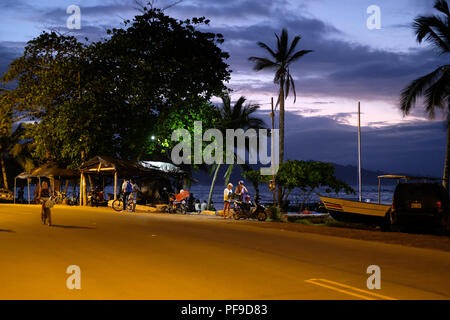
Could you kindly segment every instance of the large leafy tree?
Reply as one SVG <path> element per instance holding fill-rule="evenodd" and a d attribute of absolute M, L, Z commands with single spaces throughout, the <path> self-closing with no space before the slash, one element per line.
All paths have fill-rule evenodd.
<path fill-rule="evenodd" d="M 183 21 L 177 20 L 166 15 L 163 11 L 154 8 L 150 9 L 144 8 L 142 15 L 136 16 L 133 21 L 125 21 L 126 28 L 109 30 L 110 40 L 97 44 L 103 58 L 102 63 L 106 64 L 113 80 L 111 84 L 112 88 L 127 95 L 130 104 L 137 105 L 148 105 L 156 111 L 160 111 L 166 107 L 175 105 L 193 96 L 202 96 L 207 100 L 214 95 L 218 96 L 226 89 L 224 82 L 229 80 L 230 72 L 225 60 L 230 56 L 217 46 L 223 42 L 223 35 L 199 31 L 198 27 L 206 27 L 210 21 L 203 17 L 190 19 Z"/>
<path fill-rule="evenodd" d="M 336 178 L 333 165 L 326 163 L 314 161 L 309 161 L 289 160 L 280 165 L 276 178 L 276 183 L 282 187 L 283 202 L 286 203 L 291 192 L 296 188 L 300 190 L 302 198 L 302 206 L 310 197 L 315 190 L 321 187 L 326 188 L 326 192 L 334 191 L 337 193 L 342 190 L 347 193 L 354 193 L 354 190 L 344 182 Z"/>
<path fill-rule="evenodd" d="M 45 32 L 27 44 L 23 56 L 13 62 L 8 71 L 1 79 L 2 83 L 16 82 L 17 86 L 5 98 L 8 103 L 22 117 L 35 122 L 29 129 L 35 145 L 34 155 L 41 160 L 50 159 L 72 166 L 78 166 L 81 160 L 97 154 L 116 156 L 132 160 L 142 157 L 150 146 L 149 135 L 159 136 L 156 125 L 172 114 L 166 110 L 189 108 L 193 105 L 185 103 L 189 98 L 201 103 L 225 90 L 224 82 L 228 81 L 230 72 L 224 60 L 229 56 L 218 47 L 223 40 L 221 35 L 198 31 L 197 27 L 209 23 L 205 18 L 180 21 L 169 17 L 157 9 L 145 9 L 142 14 L 125 23 L 125 28 L 108 30 L 109 38 L 95 43 L 81 43 L 75 38 Z"/>
<path fill-rule="evenodd" d="M 425 110 L 430 118 L 434 118 L 436 111 L 439 110 L 443 111 L 447 118 L 447 138 L 446 153 L 443 177 L 443 184 L 445 188 L 449 189 L 449 172 L 450 148 L 450 65 L 446 64 L 439 67 L 430 73 L 413 81 L 402 91 L 400 107 L 404 114 L 407 115 L 415 105 L 417 98 L 423 96 Z M 417 40 L 420 44 L 424 41 L 431 43 L 443 55 L 447 55 L 450 51 L 450 14 L 448 4 L 446 0 L 435 0 L 434 8 L 440 13 L 438 15 L 426 16 L 420 16 L 414 20 L 413 26 Z"/>
<path fill-rule="evenodd" d="M 295 62 L 308 53 L 312 52 L 312 50 L 295 50 L 301 38 L 300 36 L 295 36 L 291 43 L 289 43 L 288 31 L 283 28 L 280 35 L 275 34 L 277 41 L 277 45 L 275 49 L 262 42 L 258 42 L 259 47 L 266 50 L 266 51 L 270 56 L 270 58 L 262 57 L 250 57 L 249 60 L 255 62 L 254 70 L 258 71 L 265 70 L 271 70 L 275 72 L 274 83 L 279 85 L 278 102 L 280 106 L 279 117 L 279 128 L 280 132 L 279 151 L 279 155 L 280 163 L 283 163 L 284 157 L 285 105 L 285 100 L 289 95 L 289 94 L 292 89 L 294 96 L 294 104 L 296 100 L 296 92 L 294 79 L 290 71 L 290 66 Z M 279 187 L 278 192 L 278 201 L 281 201 L 281 190 Z"/>

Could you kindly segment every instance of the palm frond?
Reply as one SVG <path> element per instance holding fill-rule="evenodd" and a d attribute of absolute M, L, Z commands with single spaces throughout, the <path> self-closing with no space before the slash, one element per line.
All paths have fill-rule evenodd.
<path fill-rule="evenodd" d="M 288 58 L 292 53 L 297 45 L 301 38 L 301 36 L 296 36 L 293 40 L 287 53 Z"/>
<path fill-rule="evenodd" d="M 442 71 L 444 67 L 440 67 L 428 74 L 415 80 L 401 92 L 401 96 L 400 107 L 404 115 L 409 114 L 410 110 L 415 103 L 417 98 L 423 95 L 424 91 L 430 86 L 431 86 Z"/>
<path fill-rule="evenodd" d="M 296 94 L 295 83 L 293 78 L 290 74 L 289 76 L 288 83 L 289 81 L 292 87 L 292 90 L 294 94 L 294 104 L 296 101 Z"/>
<path fill-rule="evenodd" d="M 449 47 L 450 31 L 449 27 L 441 18 L 437 16 L 433 16 L 427 17 L 422 16 L 415 19 L 413 25 L 418 43 L 422 43 L 423 39 L 431 43 L 441 50 L 442 53 L 449 52 Z"/>
<path fill-rule="evenodd" d="M 257 44 L 262 48 L 268 51 L 273 58 L 277 59 L 278 57 L 276 53 L 266 44 L 262 42 L 258 42 Z"/>
<path fill-rule="evenodd" d="M 434 118 L 436 108 L 441 109 L 445 109 L 447 101 L 449 97 L 449 69 L 445 68 L 438 79 L 431 85 L 425 90 L 424 95 L 425 97 L 426 111 L 431 119 Z"/>
<path fill-rule="evenodd" d="M 288 34 L 287 29 L 283 28 L 281 33 L 280 40 L 280 47 L 278 48 L 279 50 L 280 57 L 285 58 L 287 57 L 288 47 Z"/>
<path fill-rule="evenodd" d="M 277 63 L 266 58 L 254 57 L 250 57 L 249 60 L 252 61 L 256 62 L 253 68 L 255 71 L 259 71 L 264 69 L 268 69 L 280 67 L 279 66 Z"/>
<path fill-rule="evenodd" d="M 434 6 L 434 8 L 448 16 L 450 16 L 450 13 L 447 1 L 445 0 L 437 0 Z"/>
<path fill-rule="evenodd" d="M 302 57 L 307 54 L 311 52 L 313 52 L 313 50 L 301 50 L 297 52 L 289 58 L 288 63 L 289 64 L 297 60 L 301 57 Z"/>
<path fill-rule="evenodd" d="M 285 84 L 285 92 L 284 99 L 286 100 L 289 95 L 290 91 L 290 80 L 289 82 L 290 76 L 290 72 L 288 68 L 287 72 Z"/>
<path fill-rule="evenodd" d="M 235 164 L 229 164 L 224 176 L 225 181 L 225 185 L 227 185 L 230 179 L 234 165 Z"/>

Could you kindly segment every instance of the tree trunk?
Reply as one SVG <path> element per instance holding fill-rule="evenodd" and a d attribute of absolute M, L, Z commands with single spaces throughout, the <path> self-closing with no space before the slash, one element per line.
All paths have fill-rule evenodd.
<path fill-rule="evenodd" d="M 209 194 L 208 198 L 207 207 L 209 210 L 211 207 L 211 203 L 212 197 L 214 190 L 215 185 L 219 170 L 220 170 L 221 164 L 219 163 L 216 168 L 211 185 Z"/>
<path fill-rule="evenodd" d="M 285 105 L 284 104 L 285 100 L 284 93 L 284 81 L 281 80 L 280 83 L 279 104 L 280 102 L 279 123 L 279 162 L 280 166 L 283 162 L 284 158 L 284 110 Z M 278 200 L 278 205 L 282 205 L 282 193 L 281 186 L 277 186 Z"/>
<path fill-rule="evenodd" d="M 4 154 L 1 154 L 0 156 L 0 160 L 2 169 L 2 173 L 4 184 L 4 188 L 7 189 L 8 189 L 8 185 L 6 171 L 4 158 Z"/>
<path fill-rule="evenodd" d="M 448 191 L 449 189 L 449 173 L 450 143 L 450 113 L 448 113 L 447 120 L 447 135 L 446 150 L 446 154 L 444 166 L 443 183 L 444 188 Z M 447 111 L 450 111 L 450 101 L 449 104 L 449 110 Z"/>

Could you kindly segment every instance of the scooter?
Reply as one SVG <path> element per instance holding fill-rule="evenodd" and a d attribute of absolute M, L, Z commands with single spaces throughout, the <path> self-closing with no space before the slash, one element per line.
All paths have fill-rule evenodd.
<path fill-rule="evenodd" d="M 235 206 L 233 210 L 233 217 L 235 220 L 244 219 L 256 219 L 260 221 L 265 221 L 270 213 L 268 209 L 263 205 L 258 202 L 260 201 L 259 197 L 255 197 L 255 205 L 249 202 L 235 201 Z"/>
<path fill-rule="evenodd" d="M 176 197 L 176 195 L 172 194 L 169 195 L 169 199 L 168 212 L 171 213 L 177 213 L 186 214 L 187 212 L 187 204 L 185 199 L 182 199 L 180 202 Z"/>
<path fill-rule="evenodd" d="M 107 201 L 104 200 L 104 193 L 101 189 L 97 187 L 92 191 L 88 193 L 87 202 L 90 206 L 96 206 L 94 207 L 103 206 L 107 206 Z"/>

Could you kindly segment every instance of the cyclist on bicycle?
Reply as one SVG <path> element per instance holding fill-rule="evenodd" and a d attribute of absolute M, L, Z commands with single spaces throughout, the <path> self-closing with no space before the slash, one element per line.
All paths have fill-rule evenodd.
<path fill-rule="evenodd" d="M 45 225 L 45 223 L 48 218 L 48 225 L 51 226 L 51 215 L 50 208 L 45 208 L 45 203 L 50 199 L 52 194 L 52 190 L 51 189 L 46 181 L 42 181 L 42 186 L 43 187 L 39 188 L 38 198 L 42 206 L 41 209 L 41 215 L 42 221 Z"/>

